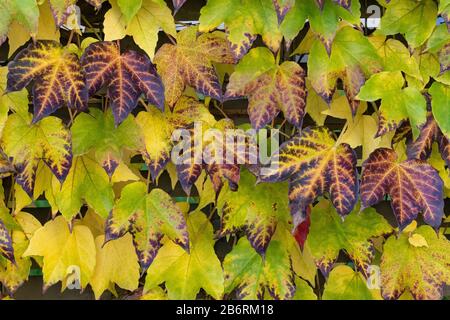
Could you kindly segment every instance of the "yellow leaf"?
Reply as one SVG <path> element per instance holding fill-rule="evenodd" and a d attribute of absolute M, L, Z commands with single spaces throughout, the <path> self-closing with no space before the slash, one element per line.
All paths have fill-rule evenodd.
<path fill-rule="evenodd" d="M 90 208 L 89 207 L 85 215 L 81 221 L 81 225 L 82 224 L 86 226 L 90 229 L 92 233 L 94 238 L 96 238 L 99 236 L 104 234 L 105 230 L 105 220 L 92 209 Z"/>
<path fill-rule="evenodd" d="M 417 226 L 417 222 L 415 220 L 413 221 L 407 226 L 403 229 L 403 232 L 408 233 L 410 233 L 416 230 Z"/>
<path fill-rule="evenodd" d="M 414 234 L 408 238 L 409 243 L 413 246 L 416 247 L 428 247 L 428 244 L 426 240 L 422 235 L 416 233 Z"/>
<path fill-rule="evenodd" d="M 38 229 L 30 240 L 30 244 L 23 256 L 43 256 L 43 262 L 44 291 L 50 286 L 62 280 L 62 291 L 70 284 L 67 280 L 74 274 L 77 278 L 80 288 L 85 288 L 93 274 L 96 261 L 96 252 L 94 240 L 91 232 L 88 227 L 81 225 L 74 225 L 71 233 L 66 221 L 63 216 L 59 216 L 53 220 L 48 222 L 42 227 Z"/>
<path fill-rule="evenodd" d="M 111 283 L 115 283 L 122 288 L 131 291 L 137 289 L 139 278 L 139 265 L 137 256 L 133 244 L 131 235 L 128 233 L 122 237 L 108 242 L 104 245 L 104 235 L 98 236 L 95 240 L 97 250 L 95 270 L 90 283 L 95 295 L 96 299 L 99 299 L 104 291 L 109 288 Z"/>
<path fill-rule="evenodd" d="M 21 227 L 25 235 L 28 239 L 31 239 L 34 234 L 38 229 L 42 227 L 41 223 L 32 215 L 29 213 L 25 212 L 21 211 L 23 212 L 20 212 L 15 215 L 15 219 L 17 220 Z"/>

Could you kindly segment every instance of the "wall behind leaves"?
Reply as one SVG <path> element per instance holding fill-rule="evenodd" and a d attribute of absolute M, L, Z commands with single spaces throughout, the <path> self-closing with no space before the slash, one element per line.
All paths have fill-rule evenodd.
<path fill-rule="evenodd" d="M 374 2 L 383 14 L 376 29 L 364 25 L 369 15 L 366 1 L 316 0 L 209 0 L 205 1 L 121 0 L 1 0 L 0 9 L 0 117 L 0 280 L 3 296 L 13 296 L 37 270 L 42 273 L 44 290 L 59 285 L 63 291 L 86 290 L 96 298 L 172 299 L 443 299 L 445 286 L 450 285 L 450 243 L 448 239 L 449 207 L 444 200 L 450 196 L 450 62 L 450 0 L 403 0 Z M 258 140 L 243 130 L 235 130 L 234 144 L 219 134 L 230 130 L 252 128 L 257 131 L 280 129 L 281 145 L 269 155 L 271 161 L 254 163 L 248 150 L 259 150 L 273 136 L 259 135 Z M 201 124 L 200 144 L 191 134 L 177 164 L 170 156 L 179 148 L 171 135 L 179 129 L 192 133 Z M 227 153 L 235 162 L 225 164 L 214 157 Z M 212 161 L 197 158 L 197 151 L 214 156 Z M 219 138 L 205 134 L 212 128 Z"/>

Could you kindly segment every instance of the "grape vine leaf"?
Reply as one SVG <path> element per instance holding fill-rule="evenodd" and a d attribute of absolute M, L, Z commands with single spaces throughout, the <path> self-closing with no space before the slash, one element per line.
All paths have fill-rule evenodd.
<path fill-rule="evenodd" d="M 39 12 L 38 6 L 35 0 L 9 0 L 7 1 L 2 1 L 0 4 L 0 46 L 4 43 L 7 37 L 10 26 L 15 22 L 19 23 L 20 25 L 24 26 L 28 33 L 34 36 L 37 32 Z"/>
<path fill-rule="evenodd" d="M 52 183 L 53 199 L 55 207 L 59 210 L 65 218 L 69 221 L 79 212 L 83 204 L 83 200 L 101 216 L 106 219 L 113 206 L 114 200 L 114 194 L 110 180 L 106 172 L 91 155 L 86 154 L 74 157 L 72 166 L 62 186 Z"/>
<path fill-rule="evenodd" d="M 407 153 L 409 159 L 416 159 L 425 160 L 429 158 L 431 154 L 434 141 L 438 143 L 440 152 L 443 159 L 447 164 L 447 166 L 450 166 L 450 142 L 448 138 L 443 135 L 436 122 L 431 112 L 428 112 L 427 117 L 427 121 L 421 128 L 418 138 L 407 145 Z"/>
<path fill-rule="evenodd" d="M 278 151 L 273 154 L 270 166 L 263 168 L 260 173 L 260 181 L 267 182 L 274 182 L 289 179 L 289 197 L 291 213 L 300 223 L 304 218 L 304 211 L 316 198 L 326 192 L 330 194 L 330 198 L 338 213 L 343 216 L 349 213 L 356 203 L 359 185 L 356 168 L 356 155 L 347 143 L 336 145 L 334 133 L 325 127 L 308 127 L 299 134 L 281 145 Z"/>
<path fill-rule="evenodd" d="M 16 227 L 11 228 L 12 235 L 11 236 L 14 252 L 14 263 L 0 256 L 0 281 L 7 291 L 10 296 L 14 294 L 17 290 L 28 278 L 31 266 L 31 259 L 28 257 L 22 257 L 29 244 L 29 240 L 37 229 L 41 227 L 40 222 L 35 217 L 28 213 L 24 212 L 18 212 L 14 218 L 18 224 Z"/>
<path fill-rule="evenodd" d="M 349 102 L 352 113 L 356 114 L 360 99 L 356 97 L 358 93 L 368 77 L 372 74 L 380 71 L 382 67 L 379 56 L 373 46 L 361 32 L 348 26 L 343 26 L 337 33 L 332 45 L 332 51 L 329 57 L 324 47 L 316 40 L 312 45 L 308 61 L 308 74 L 312 87 L 318 93 L 329 105 L 335 92 L 338 78 L 342 80 L 345 92 Z"/>
<path fill-rule="evenodd" d="M 303 28 L 306 21 L 308 21 L 313 34 L 321 41 L 328 55 L 332 53 L 332 45 L 339 27 L 340 21 L 343 20 L 351 24 L 356 25 L 360 24 L 360 1 L 353 1 L 345 8 L 337 1 L 321 1 L 321 7 L 317 6 L 317 0 L 305 0 L 303 1 L 297 1 L 291 10 L 286 15 L 280 27 L 283 35 L 289 44 L 298 34 Z"/>
<path fill-rule="evenodd" d="M 432 98 L 431 102 L 433 115 L 441 130 L 446 137 L 450 139 L 450 114 L 449 110 L 450 92 L 450 86 L 438 82 L 434 82 L 430 87 L 429 92 Z"/>
<path fill-rule="evenodd" d="M 197 37 L 197 27 L 188 27 L 177 34 L 177 44 L 164 44 L 157 52 L 155 56 L 154 61 L 160 74 L 164 84 L 166 101 L 172 108 L 188 85 L 192 87 L 197 91 L 202 94 L 218 100 L 222 100 L 222 89 L 216 72 L 212 63 L 218 63 L 233 64 L 235 60 L 232 55 L 228 43 L 224 36 L 223 32 L 215 32 L 201 35 Z"/>
<path fill-rule="evenodd" d="M 219 196 L 217 203 L 218 212 L 221 212 L 221 230 L 220 234 L 223 236 L 244 229 L 251 246 L 262 256 L 265 252 L 277 227 L 278 222 L 283 220 L 287 222 L 289 218 L 288 214 L 289 210 L 286 195 L 288 189 L 286 183 L 268 184 L 261 184 L 255 185 L 256 181 L 255 177 L 247 171 L 242 171 L 239 183 L 239 188 L 236 192 L 232 192 L 229 188 L 223 189 Z"/>
<path fill-rule="evenodd" d="M 350 214 L 346 216 L 344 222 L 328 200 L 321 200 L 311 211 L 311 224 L 307 242 L 318 267 L 325 276 L 327 276 L 337 260 L 340 250 L 344 250 L 355 264 L 359 271 L 367 276 L 370 263 L 374 257 L 375 251 L 373 244 L 370 239 L 390 233 L 394 230 L 385 219 L 372 208 L 368 208 L 361 212 L 357 209 L 353 210 Z"/>
<path fill-rule="evenodd" d="M 409 291 L 415 299 L 438 300 L 442 299 L 443 291 L 443 286 L 450 283 L 450 242 L 442 235 L 438 236 L 434 230 L 428 226 L 421 226 L 416 230 L 414 234 L 422 236 L 425 240 L 428 246 L 413 246 L 409 241 L 409 235 L 405 233 L 400 234 L 398 238 L 393 235 L 386 241 L 383 247 L 383 253 L 380 267 L 381 269 L 381 286 L 382 296 L 386 299 L 397 299 L 405 290 Z"/>
<path fill-rule="evenodd" d="M 77 110 L 83 110 L 87 108 L 88 93 L 86 87 L 82 70 L 77 56 L 65 50 L 58 42 L 50 40 L 43 40 L 35 43 L 31 43 L 28 47 L 22 50 L 8 66 L 9 71 L 7 85 L 7 92 L 18 91 L 24 88 L 31 82 L 33 82 L 33 98 L 34 112 L 33 123 L 52 113 L 65 104 L 70 108 Z"/>
<path fill-rule="evenodd" d="M 170 196 L 161 189 L 153 189 L 148 195 L 146 185 L 142 182 L 133 182 L 122 189 L 121 197 L 116 203 L 106 223 L 105 238 L 106 242 L 119 238 L 129 231 L 133 234 L 134 242 L 138 255 L 141 266 L 144 271 L 151 265 L 162 244 L 161 241 L 164 235 L 166 235 L 184 250 L 189 253 L 189 236 L 187 231 L 186 220 L 180 209 L 174 202 Z"/>
<path fill-rule="evenodd" d="M 106 12 L 103 24 L 105 36 L 104 40 L 109 41 L 118 40 L 123 38 L 127 35 L 132 36 L 136 44 L 148 54 L 151 59 L 153 59 L 158 39 L 158 35 L 160 28 L 169 35 L 176 38 L 176 34 L 175 23 L 170 10 L 163 0 L 139 0 L 141 3 L 137 9 L 136 13 L 130 12 L 131 18 L 127 20 L 116 0 L 110 0 L 111 5 L 111 9 Z M 123 3 L 125 1 L 118 1 Z"/>
<path fill-rule="evenodd" d="M 2 220 L 0 220 L 0 256 L 2 256 L 14 263 L 15 262 L 14 253 L 13 242 L 9 231 L 6 227 Z"/>
<path fill-rule="evenodd" d="M 226 1 L 216 0 L 208 0 L 207 4 L 200 10 L 199 27 L 199 32 L 208 32 L 213 30 L 223 23 L 225 23 L 228 41 L 231 43 L 231 50 L 237 61 L 246 54 L 252 45 L 258 35 L 261 35 L 264 42 L 273 53 L 279 50 L 282 35 L 279 29 L 277 15 L 272 0 L 262 0 L 258 1 L 248 0 L 243 1 L 237 0 Z"/>
<path fill-rule="evenodd" d="M 398 40 L 392 39 L 387 39 L 385 36 L 379 35 L 368 37 L 368 39 L 377 51 L 381 59 L 383 66 L 383 70 L 392 72 L 397 71 L 402 71 L 407 74 L 420 80 L 422 80 L 422 76 L 420 72 L 419 64 L 416 60 L 411 54 L 406 46 Z"/>
<path fill-rule="evenodd" d="M 76 0 L 48 0 L 55 21 L 56 27 L 60 27 L 65 23 L 66 23 L 68 17 L 70 13 L 69 7 L 70 7 L 75 4 L 76 4 Z"/>
<path fill-rule="evenodd" d="M 62 290 L 66 288 L 68 283 L 66 281 L 71 274 L 70 266 L 79 266 L 79 282 L 82 289 L 86 287 L 92 276 L 94 271 L 96 260 L 96 251 L 94 239 L 91 232 L 86 226 L 74 224 L 71 231 L 67 222 L 62 216 L 59 216 L 48 222 L 36 231 L 30 241 L 30 243 L 23 256 L 43 256 L 43 264 L 44 292 L 51 286 L 62 280 Z"/>
<path fill-rule="evenodd" d="M 375 138 L 396 129 L 405 121 L 409 119 L 413 131 L 414 137 L 418 135 L 420 126 L 426 122 L 426 101 L 424 97 L 418 89 L 414 87 L 408 87 L 404 88 L 405 81 L 400 71 L 391 72 L 385 71 L 373 75 L 362 87 L 358 94 L 357 99 L 368 101 L 374 101 L 382 99 L 379 111 L 379 127 Z"/>
<path fill-rule="evenodd" d="M 386 35 L 392 35 L 400 33 L 405 35 L 406 40 L 411 48 L 416 48 L 422 45 L 430 36 L 435 28 L 437 15 L 437 6 L 434 1 L 430 0 L 419 1 L 411 0 L 401 0 L 397 1 L 393 1 L 386 4 L 386 10 L 381 19 L 379 33 Z M 421 20 L 420 24 L 414 23 Z"/>
<path fill-rule="evenodd" d="M 190 241 L 190 253 L 187 252 L 171 241 L 166 241 L 160 250 L 147 271 L 144 288 L 144 294 L 161 283 L 165 283 L 169 299 L 177 299 L 192 300 L 196 298 L 198 291 L 202 288 L 215 299 L 221 299 L 224 291 L 224 278 L 221 264 L 214 251 L 213 227 L 203 212 L 198 211 L 190 214 L 187 220 L 187 224 Z"/>
<path fill-rule="evenodd" d="M 96 256 L 96 262 L 94 272 L 90 281 L 90 284 L 93 289 L 96 299 L 100 298 L 103 292 L 115 284 L 122 288 L 130 291 L 134 291 L 138 288 L 140 273 L 138 259 L 133 244 L 131 235 L 128 234 L 120 238 L 104 244 L 104 236 L 100 235 L 95 239 L 95 243 L 97 251 Z"/>
<path fill-rule="evenodd" d="M 367 208 L 381 201 L 387 193 L 391 198 L 391 206 L 401 230 L 414 220 L 415 220 L 419 212 L 422 212 L 424 221 L 435 228 L 440 226 L 444 212 L 443 211 L 443 183 L 437 172 L 434 168 L 424 161 L 415 159 L 397 162 L 397 155 L 394 150 L 385 148 L 379 148 L 373 152 L 363 164 L 363 170 L 361 180 L 361 194 L 362 208 Z"/>
<path fill-rule="evenodd" d="M 223 264 L 225 280 L 225 293 L 229 293 L 236 289 L 238 299 L 248 300 L 263 299 L 266 289 L 274 299 L 288 299 L 292 298 L 295 292 L 295 288 L 294 277 L 291 268 L 291 263 L 289 255 L 280 242 L 276 241 L 271 241 L 266 253 L 264 259 L 254 250 L 246 238 L 241 238 L 237 244 L 225 257 Z"/>
<path fill-rule="evenodd" d="M 191 97 L 185 96 L 181 96 L 175 105 L 172 111 L 168 110 L 163 114 L 153 108 L 145 112 L 140 112 L 136 118 L 136 122 L 139 128 L 140 136 L 140 144 L 139 148 L 145 162 L 149 168 L 152 179 L 154 182 L 170 160 L 170 155 L 174 144 L 172 140 L 172 134 L 175 129 L 180 129 L 188 127 L 195 121 L 210 124 L 214 124 L 215 120 L 203 103 Z"/>
<path fill-rule="evenodd" d="M 280 25 L 286 15 L 292 8 L 295 4 L 296 0 L 272 0 L 274 6 L 277 14 L 278 22 Z"/>
<path fill-rule="evenodd" d="M 229 118 L 218 120 L 212 125 L 205 123 L 198 123 L 189 127 L 187 132 L 179 139 L 172 154 L 175 156 L 175 162 L 179 181 L 184 191 L 189 194 L 192 186 L 198 179 L 204 168 L 212 181 L 214 190 L 218 194 L 226 180 L 232 190 L 236 190 L 239 181 L 240 173 L 240 165 L 252 164 L 256 164 L 257 147 L 254 137 L 243 130 L 235 129 L 233 123 Z"/>
<path fill-rule="evenodd" d="M 126 150 L 133 151 L 138 149 L 139 130 L 134 120 L 133 115 L 129 115 L 120 125 L 115 126 L 113 115 L 109 109 L 104 112 L 98 109 L 90 108 L 89 114 L 85 113 L 81 114 L 76 117 L 71 129 L 72 133 L 73 151 L 74 155 L 82 155 L 94 150 L 95 157 L 110 177 L 111 177 L 120 163 L 123 163 L 124 153 Z"/>
<path fill-rule="evenodd" d="M 120 124 L 137 105 L 139 97 L 143 94 L 149 102 L 162 110 L 164 109 L 164 91 L 161 79 L 159 78 L 153 65 L 147 56 L 131 50 L 121 54 L 120 49 L 115 42 L 104 41 L 94 43 L 88 46 L 81 59 L 81 63 L 86 73 L 86 83 L 90 95 L 93 95 L 103 87 L 107 85 L 107 95 L 110 101 L 116 125 Z"/>
<path fill-rule="evenodd" d="M 267 48 L 260 47 L 251 50 L 237 65 L 233 73 L 230 78 L 225 95 L 225 99 L 235 99 L 243 96 L 247 96 L 249 101 L 248 110 L 249 115 L 252 126 L 257 130 L 262 128 L 273 120 L 281 110 L 288 122 L 297 127 L 301 127 L 305 111 L 307 93 L 305 81 L 305 72 L 299 64 L 291 61 L 286 61 L 280 65 L 276 64 L 274 56 Z"/>
<path fill-rule="evenodd" d="M 129 23 L 131 20 L 137 13 L 140 9 L 144 1 L 140 0 L 117 0 L 117 3 L 121 11 L 125 17 L 126 23 Z"/>
<path fill-rule="evenodd" d="M 332 270 L 326 283 L 322 298 L 324 300 L 373 300 L 374 296 L 367 286 L 367 283 L 363 276 L 358 272 L 356 272 L 349 267 L 344 265 L 338 265 Z"/>
<path fill-rule="evenodd" d="M 4 131 L 4 134 L 1 142 L 3 149 L 8 156 L 12 158 L 12 162 L 17 171 L 16 181 L 32 199 L 36 175 L 38 166 L 41 160 L 50 168 L 55 177 L 59 180 L 60 184 L 64 182 L 72 165 L 72 159 L 71 136 L 69 130 L 65 128 L 61 120 L 55 117 L 48 117 L 35 124 L 32 123 L 31 114 L 16 114 L 9 115 Z"/>

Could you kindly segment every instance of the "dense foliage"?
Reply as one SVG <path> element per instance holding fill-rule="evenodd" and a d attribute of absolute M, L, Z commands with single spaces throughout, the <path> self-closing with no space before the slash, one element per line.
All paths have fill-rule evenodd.
<path fill-rule="evenodd" d="M 363 25 L 366 7 L 356 0 L 207 0 L 197 14 L 199 24 L 189 25 L 176 19 L 191 0 L 78 0 L 0 0 L 0 45 L 9 57 L 0 71 L 0 284 L 10 297 L 29 279 L 30 269 L 41 268 L 45 289 L 60 282 L 63 290 L 89 288 L 98 300 L 107 291 L 118 297 L 149 299 L 443 299 L 445 286 L 450 284 L 450 244 L 446 225 L 450 217 L 445 201 L 450 195 L 450 0 L 377 0 L 382 15 L 376 31 Z M 235 99 L 247 108 L 248 116 L 245 123 L 230 115 Z M 45 220 L 31 213 L 38 202 L 46 199 L 51 215 Z M 93 27 L 85 13 L 96 11 L 101 28 Z M 255 155 L 268 144 L 270 148 L 268 162 Z M 188 134 L 182 149 L 174 136 Z M 277 149 L 275 136 L 284 142 Z M 224 154 L 231 162 L 220 161 Z"/>

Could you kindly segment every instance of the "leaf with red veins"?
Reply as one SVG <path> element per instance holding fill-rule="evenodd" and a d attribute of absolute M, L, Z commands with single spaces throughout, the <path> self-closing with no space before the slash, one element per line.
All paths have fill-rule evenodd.
<path fill-rule="evenodd" d="M 334 135 L 327 127 L 309 127 L 302 131 L 301 134 L 282 144 L 279 150 L 272 157 L 270 166 L 261 169 L 260 181 L 274 182 L 289 179 L 289 196 L 291 213 L 294 217 L 300 213 L 319 196 L 328 193 L 334 206 L 340 215 L 344 216 L 350 212 L 356 203 L 359 185 L 357 177 L 356 162 L 356 155 L 349 145 L 344 143 L 337 146 Z"/>
<path fill-rule="evenodd" d="M 107 86 L 107 95 L 111 101 L 111 106 L 116 124 L 120 124 L 137 105 L 140 95 L 144 94 L 148 102 L 158 107 L 159 109 L 164 110 L 164 91 L 162 82 L 150 60 L 147 56 L 133 51 L 128 51 L 122 54 L 119 48 L 115 42 L 105 42 L 92 43 L 85 51 L 81 59 L 81 63 L 86 73 L 86 82 L 89 90 L 89 94 L 93 95 L 103 87 Z"/>
<path fill-rule="evenodd" d="M 424 161 L 414 159 L 405 161 L 398 163 L 396 154 L 394 150 L 385 148 L 379 148 L 373 152 L 363 164 L 362 180 L 361 185 L 361 199 L 363 208 L 369 207 L 383 200 L 385 194 L 391 197 L 391 206 L 401 230 L 407 226 L 412 221 L 417 218 L 418 213 L 422 212 L 424 221 L 435 228 L 439 227 L 442 221 L 444 204 L 443 201 L 443 183 L 436 170 L 430 165 Z"/>
<path fill-rule="evenodd" d="M 76 55 L 67 51 L 58 43 L 54 41 L 39 41 L 30 44 L 27 48 L 23 49 L 8 66 L 8 71 L 7 92 L 23 90 L 29 83 L 33 82 L 33 99 L 34 111 L 33 124 L 52 113 L 65 104 L 70 108 L 77 110 L 84 110 L 87 106 L 88 95 L 81 66 Z"/>

